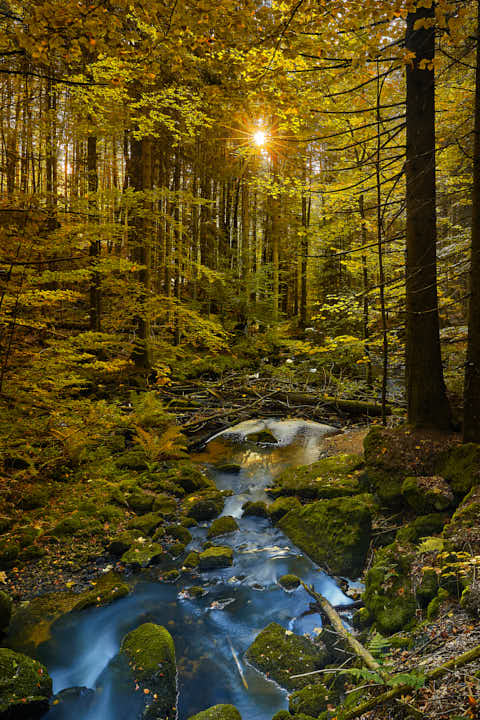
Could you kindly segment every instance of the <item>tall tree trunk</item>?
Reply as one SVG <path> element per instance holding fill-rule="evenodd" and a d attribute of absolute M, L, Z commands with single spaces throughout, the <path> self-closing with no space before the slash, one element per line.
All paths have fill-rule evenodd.
<path fill-rule="evenodd" d="M 465 374 L 464 397 L 464 419 L 463 438 L 465 442 L 473 442 L 480 443 L 480 0 L 477 6 L 477 47 L 475 93 L 474 144 L 473 173 L 472 219 L 470 286 L 467 357 Z"/>
<path fill-rule="evenodd" d="M 91 260 L 92 274 L 90 281 L 89 306 L 89 314 L 90 328 L 92 331 L 99 332 L 101 328 L 101 310 L 100 305 L 101 301 L 100 280 L 100 276 L 95 267 L 101 252 L 101 245 L 99 237 L 94 237 L 97 232 L 98 214 L 97 198 L 98 186 L 98 171 L 97 138 L 95 135 L 89 135 L 87 142 L 88 195 L 89 221 L 90 232 L 89 255 Z"/>
<path fill-rule="evenodd" d="M 407 92 L 406 120 L 407 136 L 407 156 L 406 167 L 407 205 L 406 322 L 406 376 L 408 411 L 408 419 L 411 425 L 444 429 L 450 427 L 450 410 L 445 387 L 441 360 L 437 290 L 436 245 L 435 129 L 435 89 L 433 63 L 435 48 L 435 27 L 413 29 L 417 21 L 435 22 L 434 4 L 430 8 L 420 7 L 407 16 L 406 48 L 416 55 L 406 70 Z"/>

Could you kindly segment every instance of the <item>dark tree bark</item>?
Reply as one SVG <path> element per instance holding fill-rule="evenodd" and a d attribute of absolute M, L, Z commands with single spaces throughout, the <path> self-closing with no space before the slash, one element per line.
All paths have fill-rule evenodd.
<path fill-rule="evenodd" d="M 97 203 L 96 194 L 98 191 L 98 169 L 97 146 L 97 137 L 89 134 L 87 142 L 87 158 L 89 205 L 89 224 L 91 228 L 91 234 L 93 234 L 97 220 Z M 101 318 L 101 304 L 100 275 L 94 268 L 90 282 L 89 305 L 89 324 L 92 331 L 100 331 L 101 327 L 100 316 Z M 95 264 L 100 256 L 101 248 L 99 237 L 91 237 L 89 245 L 89 255 L 91 259 L 92 267 L 95 268 Z"/>
<path fill-rule="evenodd" d="M 470 291 L 468 325 L 468 338 L 464 393 L 464 422 L 463 437 L 465 442 L 473 442 L 480 443 L 480 0 L 478 4 L 477 33 L 476 84 L 475 95 L 474 144 L 472 214 L 471 266 L 470 275 Z"/>
<path fill-rule="evenodd" d="M 435 91 L 433 63 L 435 48 L 435 27 L 418 27 L 423 21 L 431 22 L 435 18 L 433 5 L 429 8 L 418 8 L 407 17 L 406 47 L 416 55 L 407 68 L 407 108 L 406 112 L 407 146 L 406 178 L 407 194 L 406 331 L 406 379 L 409 422 L 414 426 L 447 429 L 451 424 L 450 410 L 444 382 L 440 348 L 437 285 L 436 248 L 435 122 Z"/>

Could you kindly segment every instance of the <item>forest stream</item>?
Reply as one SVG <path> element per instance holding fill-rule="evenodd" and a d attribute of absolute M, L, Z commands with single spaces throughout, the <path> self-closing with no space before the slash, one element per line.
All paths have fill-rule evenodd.
<path fill-rule="evenodd" d="M 192 578 L 187 571 L 173 584 L 150 580 L 138 574 L 133 594 L 110 605 L 66 615 L 53 626 L 51 639 L 38 648 L 37 656 L 47 667 L 52 677 L 55 694 L 63 691 L 61 704 L 53 702 L 45 720 L 130 720 L 139 714 L 143 703 L 141 692 L 126 694 L 121 670 L 113 660 L 126 633 L 146 622 L 162 623 L 171 633 L 175 642 L 178 671 L 178 718 L 185 720 L 195 713 L 217 703 L 233 703 L 248 720 L 269 720 L 275 712 L 287 706 L 287 692 L 246 663 L 244 653 L 260 630 L 274 620 L 295 633 L 313 635 L 322 622 L 317 613 L 302 615 L 308 608 L 308 596 L 302 588 L 287 593 L 276 581 L 282 574 L 293 573 L 312 584 L 334 604 L 350 602 L 333 580 L 290 543 L 287 537 L 267 519 L 242 516 L 242 505 L 247 501 L 267 500 L 266 489 L 274 476 L 289 466 L 313 463 L 322 455 L 322 439 L 334 430 L 331 426 L 297 420 L 277 421 L 258 421 L 252 420 L 233 427 L 214 438 L 194 460 L 206 466 L 219 489 L 234 492 L 226 501 L 223 514 L 237 518 L 239 530 L 225 538 L 234 551 L 234 565 L 229 568 L 206 572 Z M 266 428 L 276 437 L 277 444 L 252 444 L 245 437 Z M 200 549 L 205 541 L 208 522 L 192 529 L 193 540 L 188 549 Z M 192 585 L 204 587 L 204 595 L 192 598 L 185 589 Z"/>

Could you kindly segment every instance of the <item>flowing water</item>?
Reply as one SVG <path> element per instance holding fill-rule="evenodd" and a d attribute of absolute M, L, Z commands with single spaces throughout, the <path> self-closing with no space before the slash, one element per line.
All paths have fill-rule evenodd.
<path fill-rule="evenodd" d="M 117 653 L 123 636 L 145 621 L 165 625 L 174 638 L 178 665 L 178 720 L 185 720 L 195 713 L 217 703 L 231 703 L 237 706 L 244 720 L 271 720 L 273 714 L 287 705 L 287 693 L 246 663 L 244 653 L 259 631 L 273 620 L 298 634 L 314 634 L 321 622 L 317 614 L 302 614 L 308 609 L 309 597 L 302 588 L 287 593 L 275 582 L 282 574 L 293 573 L 312 584 L 334 604 L 349 602 L 334 581 L 290 543 L 287 537 L 267 520 L 255 517 L 242 517 L 242 504 L 248 500 L 268 500 L 265 489 L 274 476 L 289 466 L 314 462 L 322 453 L 322 438 L 334 428 L 310 422 L 269 420 L 245 422 L 217 436 L 195 459 L 206 465 L 219 488 L 233 490 L 233 495 L 226 500 L 223 514 L 236 516 L 240 529 L 233 534 L 217 538 L 215 544 L 229 544 L 234 549 L 234 564 L 231 568 L 205 572 L 196 577 L 184 572 L 174 585 L 139 575 L 132 595 L 103 608 L 94 608 L 65 616 L 53 626 L 51 639 L 38 648 L 38 656 L 47 666 L 53 680 L 55 694 L 67 688 L 77 688 L 61 694 L 62 701 L 53 704 L 45 719 L 53 720 L 132 720 L 141 714 L 142 700 L 139 693 L 127 692 L 128 684 L 111 661 Z M 278 440 L 278 445 L 253 445 L 245 437 L 267 426 Z M 193 540 L 188 549 L 200 549 L 205 541 L 209 522 L 192 530 Z M 184 590 L 192 585 L 202 585 L 206 593 L 201 597 L 192 600 Z M 239 463 L 241 472 L 222 472 L 214 467 L 222 462 Z M 232 654 L 232 647 L 239 658 L 248 688 L 244 686 Z"/>

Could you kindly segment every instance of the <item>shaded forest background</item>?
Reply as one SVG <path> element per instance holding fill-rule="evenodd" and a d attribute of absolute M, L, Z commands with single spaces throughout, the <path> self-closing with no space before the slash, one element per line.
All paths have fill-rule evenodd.
<path fill-rule="evenodd" d="M 315 394 L 406 404 L 413 423 L 443 426 L 451 423 L 450 411 L 411 403 L 431 375 L 434 395 L 443 396 L 442 365 L 430 352 L 439 323 L 445 378 L 454 415 L 461 415 L 470 289 L 469 279 L 473 189 L 477 8 L 474 2 L 317 2 L 203 1 L 79 2 L 3 0 L 0 4 L 0 220 L 1 340 L 0 385 L 5 456 L 30 479 L 74 461 L 110 436 L 131 390 L 156 389 L 202 376 L 222 378 L 239 371 L 260 372 L 274 387 L 299 388 Z M 471 355 L 473 412 L 470 439 L 478 439 L 478 356 Z M 424 81 L 436 103 L 430 108 L 405 85 L 409 76 Z M 418 266 L 405 268 L 407 236 L 419 252 Z M 412 133 L 432 139 L 432 151 L 412 150 Z M 422 196 L 428 169 L 436 168 L 436 183 Z M 425 357 L 431 365 L 412 371 L 413 364 Z M 436 135 L 421 124 L 430 115 Z M 407 398 L 404 390 L 405 352 L 407 359 Z M 427 258 L 421 239 L 434 251 Z"/>

